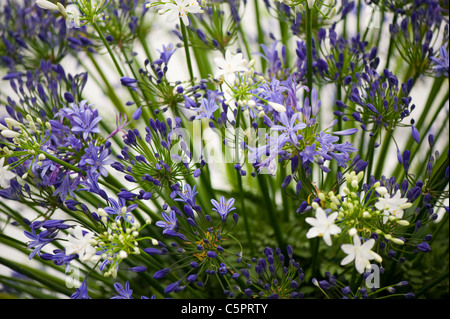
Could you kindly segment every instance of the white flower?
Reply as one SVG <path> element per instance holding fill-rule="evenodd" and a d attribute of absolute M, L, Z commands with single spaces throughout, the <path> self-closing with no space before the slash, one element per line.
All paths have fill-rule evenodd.
<path fill-rule="evenodd" d="M 308 8 L 311 9 L 312 9 L 315 3 L 315 0 L 307 0 Z"/>
<path fill-rule="evenodd" d="M 67 27 L 70 28 L 80 28 L 81 24 L 80 20 L 81 16 L 81 12 L 77 6 L 73 4 L 69 4 L 65 9 L 67 14 L 66 23 Z"/>
<path fill-rule="evenodd" d="M 65 249 L 66 255 L 78 254 L 80 259 L 84 261 L 88 260 L 97 253 L 95 248 L 90 245 L 91 241 L 95 235 L 93 233 L 84 231 L 80 226 L 76 226 L 73 231 L 71 235 L 68 236 L 68 245 Z"/>
<path fill-rule="evenodd" d="M 370 239 L 365 242 L 361 245 L 361 241 L 358 235 L 353 235 L 353 244 L 345 244 L 341 246 L 341 249 L 348 255 L 341 261 L 341 265 L 346 265 L 354 260 L 356 269 L 360 274 L 364 273 L 366 269 L 370 268 L 370 260 L 374 259 L 378 262 L 381 262 L 382 260 L 381 256 L 371 250 L 375 243 L 375 239 Z"/>
<path fill-rule="evenodd" d="M 227 49 L 225 53 L 225 58 L 221 57 L 217 57 L 213 60 L 219 69 L 215 74 L 215 78 L 220 79 L 218 78 L 224 77 L 225 82 L 229 84 L 233 84 L 236 78 L 236 72 L 244 72 L 248 71 L 247 66 L 247 61 L 243 57 L 242 52 L 235 55 L 232 55 L 231 51 Z"/>
<path fill-rule="evenodd" d="M 309 217 L 304 220 L 313 227 L 309 229 L 308 233 L 306 234 L 307 238 L 322 237 L 327 245 L 331 246 L 332 242 L 331 241 L 331 235 L 335 235 L 341 233 L 341 228 L 334 224 L 334 222 L 338 216 L 338 212 L 335 212 L 327 216 L 325 212 L 322 208 L 318 207 L 316 210 L 315 218 Z"/>
<path fill-rule="evenodd" d="M 406 198 L 401 198 L 400 190 L 398 190 L 395 195 L 391 198 L 389 193 L 384 194 L 384 197 L 379 197 L 377 203 L 375 203 L 375 207 L 379 210 L 384 212 L 383 223 L 385 224 L 388 220 L 390 215 L 394 216 L 400 219 L 403 217 L 404 211 L 402 210 L 412 206 L 412 203 L 408 203 Z"/>
<path fill-rule="evenodd" d="M 8 170 L 9 166 L 10 165 L 3 166 L 4 164 L 5 159 L 3 156 L 0 160 L 0 187 L 2 188 L 6 188 L 10 187 L 10 180 L 15 177 L 15 174 Z"/>
<path fill-rule="evenodd" d="M 181 18 L 184 24 L 187 26 L 189 25 L 188 13 L 198 13 L 202 11 L 198 1 L 192 0 L 175 0 L 175 3 L 172 2 L 164 4 L 164 9 L 159 10 L 163 14 L 167 14 L 166 22 L 170 23 L 174 22 L 179 18 Z"/>

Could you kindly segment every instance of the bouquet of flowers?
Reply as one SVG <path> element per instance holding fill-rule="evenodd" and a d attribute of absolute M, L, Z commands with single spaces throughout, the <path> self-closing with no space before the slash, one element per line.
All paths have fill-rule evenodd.
<path fill-rule="evenodd" d="M 449 137 L 449 0 L 154 0 L 1 0 L 0 5 L 0 197 L 0 298 L 45 299 L 233 299 L 237 300 L 286 299 L 449 298 Z"/>

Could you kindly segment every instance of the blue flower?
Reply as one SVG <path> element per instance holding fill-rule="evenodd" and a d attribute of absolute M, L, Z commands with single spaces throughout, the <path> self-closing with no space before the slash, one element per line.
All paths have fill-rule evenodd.
<path fill-rule="evenodd" d="M 293 114 L 289 120 L 287 112 L 281 112 L 278 119 L 282 125 L 274 125 L 270 128 L 277 131 L 281 131 L 284 132 L 280 135 L 279 139 L 289 138 L 294 145 L 298 144 L 297 132 L 307 127 L 306 123 L 299 122 L 301 123 L 296 123 L 299 115 L 299 113 Z"/>
<path fill-rule="evenodd" d="M 155 224 L 159 227 L 160 227 L 164 228 L 163 233 L 164 234 L 165 234 L 170 231 L 175 231 L 175 230 L 177 226 L 177 219 L 175 211 L 172 210 L 169 215 L 163 212 L 162 211 L 162 216 L 164 220 L 165 221 L 157 221 Z"/>
<path fill-rule="evenodd" d="M 28 243 L 28 247 L 26 248 L 34 248 L 34 249 L 30 254 L 28 259 L 32 259 L 37 252 L 39 256 L 42 248 L 53 241 L 53 238 L 45 238 L 40 235 L 41 234 L 36 234 L 35 228 L 31 228 L 31 233 L 27 231 L 24 231 L 24 233 L 27 237 L 31 239 L 32 241 Z"/>
<path fill-rule="evenodd" d="M 306 146 L 304 150 L 300 152 L 300 156 L 302 157 L 302 162 L 304 163 L 310 161 L 308 162 L 314 163 L 314 156 L 318 154 L 320 154 L 319 153 L 315 151 L 317 145 L 313 144 L 309 146 Z"/>
<path fill-rule="evenodd" d="M 124 288 L 120 283 L 116 283 L 115 282 L 114 287 L 116 290 L 117 294 L 110 298 L 111 299 L 134 299 L 132 296 L 133 290 L 130 289 L 129 282 L 127 281 Z"/>
<path fill-rule="evenodd" d="M 79 182 L 87 188 L 78 189 L 78 191 L 88 191 L 99 195 L 106 200 L 108 199 L 108 196 L 105 190 L 101 189 L 98 182 L 99 176 L 102 174 L 98 173 L 97 173 L 92 170 L 87 170 L 87 175 L 84 179 Z"/>
<path fill-rule="evenodd" d="M 439 50 L 439 58 L 431 57 L 430 58 L 434 63 L 435 64 L 433 68 L 433 69 L 438 77 L 442 75 L 443 75 L 448 78 L 449 76 L 449 56 L 445 47 L 441 46 Z"/>
<path fill-rule="evenodd" d="M 65 114 L 65 116 L 71 120 L 71 131 L 82 135 L 83 139 L 87 140 L 90 134 L 97 133 L 101 132 L 97 125 L 102 119 L 102 117 L 98 115 L 98 110 L 92 110 L 89 105 L 86 104 L 86 101 L 82 101 L 78 107 L 74 104 L 71 105 L 71 108 L 67 108 L 62 110 L 61 114 Z"/>
<path fill-rule="evenodd" d="M 196 186 L 195 184 L 192 188 L 189 184 L 185 184 L 183 187 L 183 191 L 181 192 L 178 191 L 177 194 L 180 197 L 173 200 L 177 201 L 181 201 L 191 206 L 191 207 L 195 207 L 196 206 L 195 201 L 195 197 L 198 193 L 196 190 Z"/>
<path fill-rule="evenodd" d="M 79 179 L 74 179 L 76 180 L 71 181 L 70 176 L 69 174 L 66 174 L 63 180 L 55 190 L 53 194 L 51 195 L 54 196 L 59 195 L 60 199 L 64 202 L 68 194 L 75 199 L 75 195 L 73 191 L 75 190 L 78 185 L 79 181 Z"/>
<path fill-rule="evenodd" d="M 91 169 L 98 170 L 104 177 L 108 176 L 108 172 L 104 166 L 112 165 L 115 162 L 112 158 L 108 158 L 111 152 L 110 149 L 105 148 L 102 151 L 100 147 L 93 146 L 91 143 L 86 150 L 86 154 L 88 154 L 87 158 L 85 159 L 85 163 L 91 165 Z"/>
<path fill-rule="evenodd" d="M 222 195 L 219 202 L 218 203 L 215 199 L 211 199 L 211 203 L 212 203 L 214 207 L 212 210 L 217 212 L 221 218 L 224 223 L 230 211 L 232 211 L 236 209 L 235 207 L 232 207 L 235 201 L 235 198 L 230 198 L 227 202 L 223 196 Z"/>
<path fill-rule="evenodd" d="M 202 118 L 213 119 L 214 117 L 214 112 L 219 109 L 219 105 L 218 107 L 217 102 L 215 99 L 209 99 L 203 98 L 198 109 L 194 110 L 198 112 L 198 115 L 194 118 L 197 120 Z"/>
<path fill-rule="evenodd" d="M 87 287 L 87 283 L 85 278 L 82 283 L 80 287 L 76 289 L 76 292 L 72 294 L 70 298 L 73 299 L 92 299 L 88 294 Z"/>
<path fill-rule="evenodd" d="M 120 220 L 122 218 L 128 222 L 130 223 L 134 223 L 135 219 L 133 215 L 132 216 L 131 211 L 138 207 L 138 204 L 133 204 L 128 206 L 126 205 L 126 201 L 123 197 L 119 197 L 117 202 L 114 198 L 109 198 L 108 200 L 111 205 L 111 207 L 105 207 L 104 209 L 107 213 L 111 214 L 116 215 L 115 220 L 116 221 Z"/>

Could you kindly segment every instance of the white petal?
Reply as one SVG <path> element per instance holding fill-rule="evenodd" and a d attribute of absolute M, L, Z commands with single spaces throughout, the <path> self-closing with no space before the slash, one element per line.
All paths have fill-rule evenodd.
<path fill-rule="evenodd" d="M 342 250 L 347 254 L 354 254 L 354 246 L 350 244 L 343 244 L 341 247 Z"/>
<path fill-rule="evenodd" d="M 331 226 L 330 224 L 329 230 L 330 234 L 334 235 L 339 234 L 341 233 L 342 229 L 336 225 L 332 224 Z"/>
<path fill-rule="evenodd" d="M 341 261 L 341 265 L 347 265 L 349 263 L 353 261 L 355 256 L 351 254 L 347 256 Z"/>
<path fill-rule="evenodd" d="M 60 11 L 59 10 L 58 6 L 48 1 L 44 0 L 36 0 L 36 3 L 40 8 L 49 10 L 58 11 Z"/>
<path fill-rule="evenodd" d="M 374 239 L 370 239 L 368 240 L 362 245 L 362 249 L 366 250 L 370 250 L 374 245 L 375 244 L 375 240 Z"/>
<path fill-rule="evenodd" d="M 318 223 L 317 219 L 312 217 L 307 217 L 306 219 L 305 217 L 305 222 L 311 225 L 312 226 L 316 226 Z"/>
<path fill-rule="evenodd" d="M 323 235 L 324 242 L 329 246 L 333 245 L 332 244 L 331 237 L 329 232 L 325 233 Z"/>
<path fill-rule="evenodd" d="M 286 108 L 285 106 L 278 103 L 272 102 L 268 102 L 268 103 L 275 111 L 280 112 L 286 112 Z"/>
<path fill-rule="evenodd" d="M 312 228 L 310 228 L 306 235 L 307 238 L 309 239 L 314 238 L 320 235 L 322 233 L 317 229 L 319 228 L 314 227 Z"/>
<path fill-rule="evenodd" d="M 355 261 L 355 266 L 357 270 L 360 274 L 363 274 L 368 266 L 370 267 L 370 263 L 369 260 L 365 258 L 361 258 L 360 256 L 356 256 Z"/>

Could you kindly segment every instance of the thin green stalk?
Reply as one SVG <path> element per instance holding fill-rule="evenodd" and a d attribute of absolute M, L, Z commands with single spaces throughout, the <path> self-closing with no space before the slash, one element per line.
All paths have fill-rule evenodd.
<path fill-rule="evenodd" d="M 289 34 L 289 28 L 287 23 L 281 18 L 283 17 L 279 17 L 279 22 L 281 37 L 282 42 L 285 47 L 286 51 L 286 63 L 285 67 L 288 68 L 289 68 L 290 62 L 290 58 L 289 39 L 290 39 Z"/>
<path fill-rule="evenodd" d="M 308 95 L 311 99 L 311 93 L 313 86 L 313 77 L 312 56 L 312 13 L 311 9 L 306 6 L 306 40 L 307 62 L 307 85 L 309 89 L 310 90 Z"/>
<path fill-rule="evenodd" d="M 243 190 L 242 177 L 239 171 L 235 170 L 237 175 L 238 187 L 239 194 L 241 206 L 241 211 L 244 217 L 244 221 L 246 233 L 248 241 L 250 247 L 250 251 L 251 255 L 254 255 L 254 251 L 251 231 L 249 226 L 247 212 L 245 208 L 245 198 Z M 236 163 L 240 163 L 239 156 L 239 133 L 235 133 L 235 159 Z M 237 110 L 236 123 L 236 128 L 240 129 L 240 120 L 242 115 L 242 111 L 239 106 Z"/>
<path fill-rule="evenodd" d="M 415 126 L 418 128 L 422 128 L 431 110 L 432 105 L 442 86 L 443 78 L 436 78 L 429 93 L 427 101 L 424 107 L 425 112 L 422 112 L 421 116 L 417 119 Z M 406 144 L 404 149 L 411 150 L 415 142 L 411 135 Z M 393 176 L 398 176 L 402 170 L 402 165 L 399 163 L 393 172 Z M 442 110 L 445 105 L 446 100 L 449 98 L 447 94 L 447 98 L 443 100 L 443 103 L 441 103 L 435 112 L 435 116 Z M 426 130 L 421 132 L 427 132 Z M 429 122 L 432 123 L 434 122 Z"/>
<path fill-rule="evenodd" d="M 395 40 L 393 36 L 391 36 L 389 42 L 388 51 L 387 55 L 386 62 L 384 69 L 389 69 L 389 67 L 391 59 L 394 43 L 394 39 Z M 397 14 L 394 14 L 394 16 L 392 24 L 395 25 L 395 24 L 397 20 Z"/>
<path fill-rule="evenodd" d="M 278 245 L 283 250 L 285 246 L 281 230 L 279 223 L 278 216 L 276 215 L 276 211 L 273 205 L 270 195 L 266 178 L 266 176 L 259 174 L 257 176 L 259 184 L 261 190 L 264 203 L 266 207 L 266 210 L 269 216 L 270 221 L 273 228 Z"/>
<path fill-rule="evenodd" d="M 92 24 L 99 36 L 102 42 L 106 48 L 117 70 L 120 76 L 122 77 L 125 75 L 124 74 L 115 56 L 110 47 L 101 30 L 96 22 L 95 22 Z"/>
<path fill-rule="evenodd" d="M 242 27 L 242 23 L 239 23 L 239 32 L 241 36 L 241 39 L 244 45 L 247 55 L 248 59 L 251 60 L 252 58 L 251 50 L 248 41 L 247 36 Z"/>
<path fill-rule="evenodd" d="M 184 47 L 188 69 L 189 74 L 192 85 L 194 85 L 194 77 L 192 63 L 190 54 L 188 36 L 187 31 L 185 26 L 183 22 L 180 17 L 180 26 L 182 33 Z"/>
<path fill-rule="evenodd" d="M 431 289 L 436 285 L 442 281 L 447 278 L 448 281 L 449 275 L 449 271 L 446 272 L 442 274 L 434 280 L 421 289 L 415 294 L 415 298 L 417 298 L 419 297 L 427 291 Z"/>
<path fill-rule="evenodd" d="M 61 165 L 73 171 L 81 174 L 85 176 L 86 174 L 87 173 L 83 171 L 77 167 L 62 160 L 52 155 L 42 151 L 41 153 L 45 155 L 47 159 L 49 159 L 56 163 Z"/>
<path fill-rule="evenodd" d="M 255 16 L 257 25 L 258 41 L 258 45 L 260 53 L 264 53 L 264 52 L 260 45 L 264 43 L 264 35 L 261 24 L 261 18 L 259 6 L 259 1 L 261 0 L 254 0 L 255 12 Z M 263 71 L 266 69 L 266 61 L 262 56 L 260 60 L 261 62 L 261 67 Z"/>
<path fill-rule="evenodd" d="M 389 148 L 390 143 L 391 135 L 390 131 L 386 130 L 385 133 L 385 135 L 382 143 L 382 147 L 379 153 L 380 154 L 387 154 L 387 152 Z M 380 178 L 383 167 L 386 161 L 384 160 L 378 160 L 377 163 L 374 174 L 375 178 Z"/>
<path fill-rule="evenodd" d="M 310 247 L 311 249 L 311 259 L 312 257 L 311 264 L 312 274 L 312 278 L 316 278 L 318 275 L 318 258 L 319 252 L 320 238 L 312 238 Z"/>
<path fill-rule="evenodd" d="M 368 161 L 368 163 L 367 170 L 365 175 L 366 179 L 366 183 L 370 182 L 369 181 L 370 176 L 372 175 L 372 171 L 374 159 L 375 142 L 378 135 L 379 134 L 376 134 L 370 138 L 368 153 L 366 157 L 366 161 Z"/>
<path fill-rule="evenodd" d="M 100 66 L 96 60 L 91 53 L 88 53 L 88 56 L 94 67 L 97 71 L 101 78 L 103 82 L 106 86 L 108 95 L 112 101 L 114 105 L 119 111 L 120 112 L 128 116 L 129 118 L 129 115 L 123 104 L 116 94 L 115 91 L 110 83 L 108 79 L 103 72 Z"/>
<path fill-rule="evenodd" d="M 356 29 L 357 34 L 360 34 L 360 25 L 361 11 L 361 7 L 362 5 L 361 0 L 358 0 L 357 7 L 357 23 L 356 27 L 357 31 Z"/>

